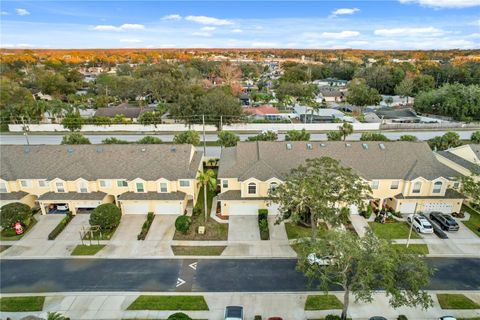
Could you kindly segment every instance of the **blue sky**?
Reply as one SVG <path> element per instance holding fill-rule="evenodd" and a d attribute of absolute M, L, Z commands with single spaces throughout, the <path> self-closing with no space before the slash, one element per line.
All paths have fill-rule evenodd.
<path fill-rule="evenodd" d="M 0 46 L 4 48 L 179 48 L 198 47 L 221 48 L 320 48 L 324 49 L 347 48 L 374 49 L 444 49 L 459 48 L 463 49 L 480 48 L 480 0 L 414 0 L 360 1 L 345 1 L 196 1 L 1 1 Z"/>

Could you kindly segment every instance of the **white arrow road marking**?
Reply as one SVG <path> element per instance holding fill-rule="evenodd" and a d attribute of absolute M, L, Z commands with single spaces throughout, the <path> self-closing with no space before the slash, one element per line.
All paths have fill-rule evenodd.
<path fill-rule="evenodd" d="M 177 279 L 176 287 L 178 287 L 186 283 L 187 282 L 180 278 Z"/>
<path fill-rule="evenodd" d="M 189 263 L 189 267 L 193 269 L 194 270 L 198 269 L 197 268 L 197 263 L 199 262 L 195 262 L 190 264 Z"/>

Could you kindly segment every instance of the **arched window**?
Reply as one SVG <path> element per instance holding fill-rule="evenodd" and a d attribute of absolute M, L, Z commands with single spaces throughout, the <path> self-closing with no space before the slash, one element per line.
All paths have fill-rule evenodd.
<path fill-rule="evenodd" d="M 443 183 L 440 181 L 438 181 L 434 183 L 433 189 L 433 193 L 440 193 L 442 188 Z"/>
<path fill-rule="evenodd" d="M 277 182 L 273 182 L 271 183 L 270 184 L 269 189 L 269 193 L 273 193 L 277 188 L 278 187 L 278 183 Z"/>
<path fill-rule="evenodd" d="M 257 188 L 255 183 L 249 183 L 248 186 L 248 194 L 256 194 L 256 188 Z"/>
<path fill-rule="evenodd" d="M 420 193 L 421 188 L 422 184 L 421 182 L 415 182 L 412 192 L 413 193 Z"/>

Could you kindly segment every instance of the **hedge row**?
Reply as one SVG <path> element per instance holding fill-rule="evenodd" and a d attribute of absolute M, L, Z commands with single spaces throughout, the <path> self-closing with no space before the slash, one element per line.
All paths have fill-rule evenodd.
<path fill-rule="evenodd" d="M 137 239 L 138 240 L 145 240 L 146 237 L 150 227 L 154 219 L 154 214 L 153 212 L 149 212 L 147 215 L 147 219 L 146 220 L 142 226 L 142 229 L 140 233 L 138 234 Z"/>
<path fill-rule="evenodd" d="M 48 240 L 54 240 L 65 228 L 68 224 L 73 218 L 73 216 L 70 211 L 69 211 L 66 216 L 60 222 L 50 233 L 48 236 Z"/>
<path fill-rule="evenodd" d="M 258 220 L 261 240 L 269 240 L 269 235 L 268 216 L 268 209 L 259 209 L 258 212 Z"/>

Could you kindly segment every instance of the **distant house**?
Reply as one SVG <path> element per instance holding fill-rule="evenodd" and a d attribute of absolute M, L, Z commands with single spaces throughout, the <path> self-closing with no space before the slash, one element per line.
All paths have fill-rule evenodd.
<path fill-rule="evenodd" d="M 345 92 L 335 87 L 324 86 L 319 88 L 319 96 L 327 102 L 341 102 L 345 101 Z"/>
<path fill-rule="evenodd" d="M 249 95 L 245 93 L 244 93 L 239 96 L 239 100 L 240 99 L 242 105 L 245 106 L 250 106 L 251 104 L 251 100 Z"/>
<path fill-rule="evenodd" d="M 396 95 L 382 95 L 382 101 L 380 102 L 380 106 L 389 106 L 395 107 L 402 106 L 413 105 L 414 99 L 413 97 L 404 97 Z"/>
<path fill-rule="evenodd" d="M 327 79 L 316 80 L 312 82 L 320 87 L 328 86 L 331 87 L 345 87 L 347 84 L 347 80 L 339 80 L 335 78 L 325 78 Z"/>
<path fill-rule="evenodd" d="M 416 114 L 411 108 L 402 109 L 384 108 L 380 108 L 373 111 L 379 118 L 391 123 L 420 123 L 420 118 Z"/>
<path fill-rule="evenodd" d="M 328 108 L 315 110 L 308 106 L 295 106 L 294 109 L 295 113 L 299 116 L 301 122 L 326 123 L 333 123 L 337 119 L 341 121 L 349 121 L 351 117 L 346 117 L 344 113 L 338 110 Z"/>
<path fill-rule="evenodd" d="M 155 111 L 155 108 L 142 108 L 131 105 L 127 103 L 122 103 L 122 104 L 112 107 L 103 108 L 99 108 L 95 113 L 94 117 L 106 117 L 113 118 L 118 115 L 123 115 L 127 119 L 131 120 L 133 122 L 137 122 L 137 121 L 143 113 Z"/>
<path fill-rule="evenodd" d="M 252 116 L 256 119 L 277 120 L 282 119 L 280 118 L 278 109 L 270 105 L 260 105 L 262 106 L 244 108 L 243 111 L 248 114 Z"/>

